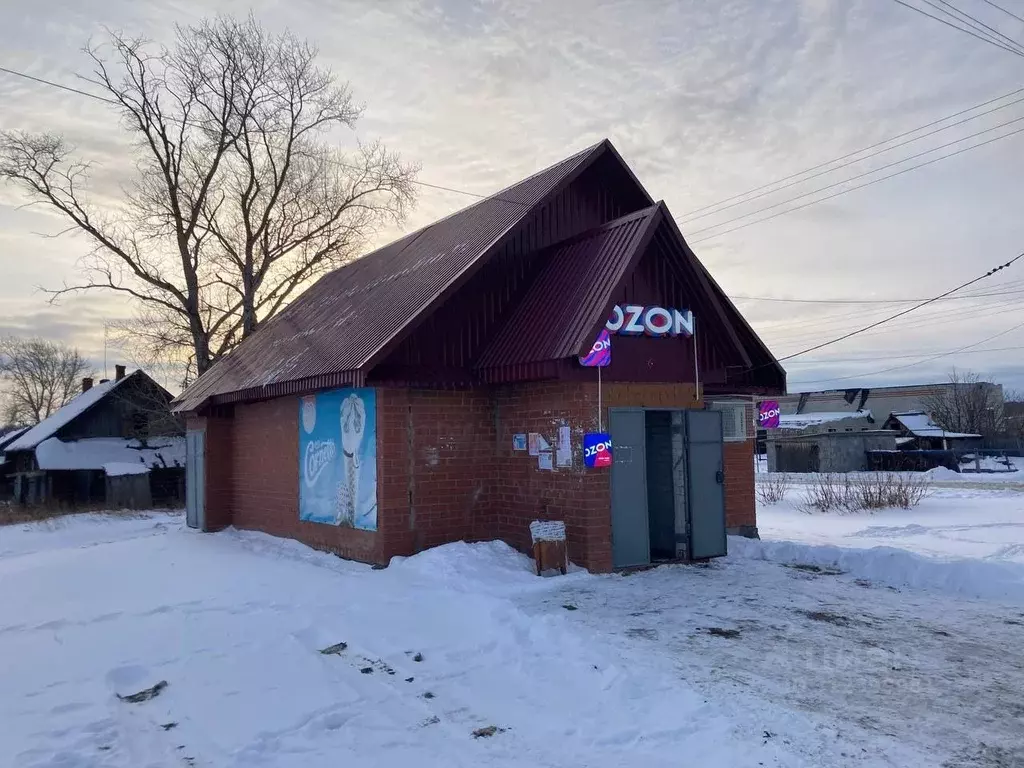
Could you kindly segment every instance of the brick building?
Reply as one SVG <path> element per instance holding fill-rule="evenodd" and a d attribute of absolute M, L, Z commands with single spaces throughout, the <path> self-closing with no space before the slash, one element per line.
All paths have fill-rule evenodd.
<path fill-rule="evenodd" d="M 350 558 L 376 563 L 453 540 L 503 539 L 522 549 L 529 545 L 531 520 L 564 520 L 571 559 L 599 572 L 660 559 L 724 555 L 725 531 L 756 536 L 751 398 L 784 392 L 785 373 L 690 250 L 664 204 L 653 201 L 608 141 L 602 142 L 328 275 L 198 380 L 175 403 L 188 422 L 189 523 L 209 531 L 229 525 L 290 537 Z M 608 468 L 585 466 L 583 444 L 609 432 L 614 460 Z M 604 331 L 610 341 L 611 363 L 598 369 L 580 362 Z"/>

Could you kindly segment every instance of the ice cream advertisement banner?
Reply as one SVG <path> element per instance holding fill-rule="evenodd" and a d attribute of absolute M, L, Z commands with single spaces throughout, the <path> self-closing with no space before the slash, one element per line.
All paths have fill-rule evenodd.
<path fill-rule="evenodd" d="M 334 390 L 302 398 L 300 402 L 299 424 L 299 520 L 375 531 L 377 526 L 376 449 L 376 421 L 375 392 L 372 388 Z"/>
<path fill-rule="evenodd" d="M 762 429 L 775 429 L 779 427 L 780 423 L 780 408 L 777 401 L 761 401 L 758 405 L 758 427 Z"/>

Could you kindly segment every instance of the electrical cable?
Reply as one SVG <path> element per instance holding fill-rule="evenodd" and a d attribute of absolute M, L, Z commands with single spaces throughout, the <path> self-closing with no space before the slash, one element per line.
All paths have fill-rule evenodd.
<path fill-rule="evenodd" d="M 691 232 L 689 236 L 694 237 L 721 227 L 811 196 L 843 185 L 902 164 L 948 148 L 960 143 L 1020 122 L 1024 121 L 1024 115 L 912 155 L 896 160 L 875 168 L 795 196 L 782 201 Z M 936 159 L 941 159 L 954 155 L 950 154 Z"/>
<path fill-rule="evenodd" d="M 909 364 L 897 366 L 861 374 L 823 379 L 792 382 L 794 386 L 798 385 L 815 384 L 826 382 L 845 381 L 850 379 L 861 378 L 913 367 L 938 359 L 960 353 L 978 346 L 1005 335 L 1024 326 L 1024 321 L 1005 330 L 974 343 L 946 352 L 919 360 Z"/>
<path fill-rule="evenodd" d="M 1016 55 L 1024 57 L 1024 53 L 1001 44 L 990 38 L 978 34 L 967 28 L 958 25 L 940 17 L 933 15 L 922 9 L 914 6 L 902 0 L 893 0 L 894 2 L 907 8 L 967 34 L 989 44 Z"/>
<path fill-rule="evenodd" d="M 938 3 L 951 9 L 953 13 L 958 14 L 961 20 L 968 24 L 981 33 L 1001 40 L 1010 47 L 1018 50 L 1022 50 L 1021 44 L 1003 33 L 972 15 L 964 11 L 946 0 L 937 0 Z M 923 1 L 939 10 L 932 0 L 923 0 Z M 947 10 L 947 14 L 951 14 Z"/>
<path fill-rule="evenodd" d="M 942 298 L 983 280 L 1000 271 L 1008 268 L 1024 257 L 1024 251 L 1007 262 L 993 268 L 982 275 L 941 294 L 888 317 L 836 338 L 813 346 L 796 353 L 791 354 L 777 359 L 778 363 L 842 341 L 882 325 L 932 303 Z"/>
<path fill-rule="evenodd" d="M 803 178 L 791 181 L 775 188 L 695 216 L 677 218 L 677 222 L 682 225 L 716 214 L 773 194 L 834 172 L 920 140 L 1023 102 L 1024 97 L 1016 100 L 955 122 L 874 152 L 859 158 L 848 160 L 831 168 L 824 169 Z M 924 152 L 905 158 L 889 165 L 861 174 L 866 175 L 954 144 L 981 134 L 977 133 Z M 1016 121 L 1012 121 L 985 130 L 990 131 Z M 848 180 L 859 178 L 861 176 L 855 176 Z"/>
<path fill-rule="evenodd" d="M 850 188 L 838 191 L 819 199 L 813 200 L 795 207 L 749 222 L 691 241 L 690 246 L 773 219 L 849 193 L 904 174 L 909 172 L 990 144 L 995 142 L 1024 132 L 1024 128 L 1020 128 L 1003 135 L 969 146 L 948 154 L 940 156 Z M 732 221 L 737 221 L 750 215 L 754 215 L 758 212 L 754 212 L 745 216 L 738 217 Z M 724 225 L 724 223 L 712 227 L 706 228 L 705 231 Z"/>
<path fill-rule="evenodd" d="M 982 1 L 1021 22 L 1024 23 L 1024 17 L 1019 16 L 1015 14 L 1003 7 L 997 4 L 991 0 L 982 0 Z"/>
<path fill-rule="evenodd" d="M 926 300 L 922 298 L 904 299 L 869 299 L 865 300 L 843 299 L 797 299 L 742 295 L 730 295 L 731 300 L 745 300 L 782 303 L 841 305 L 886 305 L 911 303 Z M 1024 289 L 1020 290 L 947 297 L 943 301 L 961 300 L 997 296 L 1013 295 L 1024 293 Z"/>
<path fill-rule="evenodd" d="M 873 362 L 881 360 L 890 360 L 915 358 L 923 353 L 919 351 L 914 353 L 895 355 L 849 358 L 825 358 L 797 360 L 792 361 L 790 365 L 801 365 L 805 364 L 824 365 L 842 363 L 867 362 Z M 981 354 L 1024 350 L 1024 345 L 1007 347 L 978 350 L 970 350 L 961 354 Z M 944 352 L 930 352 L 926 354 L 947 354 Z"/>
<path fill-rule="evenodd" d="M 993 98 L 916 128 L 905 131 L 863 148 L 843 155 L 752 189 L 690 211 L 681 215 L 680 219 L 687 219 L 694 214 L 728 203 L 738 198 L 755 193 L 773 186 L 818 170 L 834 163 L 840 162 L 859 154 L 871 151 L 891 142 L 896 141 L 944 122 L 1005 99 L 1024 93 L 1024 88 L 1020 88 L 1003 95 Z"/>

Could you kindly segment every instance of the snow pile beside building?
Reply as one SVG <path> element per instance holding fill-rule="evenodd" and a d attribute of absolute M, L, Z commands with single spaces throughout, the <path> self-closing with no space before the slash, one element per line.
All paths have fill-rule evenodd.
<path fill-rule="evenodd" d="M 547 589 L 555 580 L 537 578 L 533 559 L 519 552 L 504 542 L 495 540 L 475 543 L 458 542 L 428 549 L 411 557 L 392 557 L 388 571 L 407 579 L 410 575 L 430 582 L 434 585 L 457 591 L 469 589 L 493 595 Z M 585 569 L 570 566 L 571 574 L 558 580 L 564 586 L 566 578 L 575 579 L 589 575 Z"/>
<path fill-rule="evenodd" d="M 55 438 L 50 438 L 40 443 L 36 449 L 36 459 L 41 470 L 103 470 L 107 464 L 126 465 L 138 465 L 145 468 L 184 467 L 186 452 L 184 437 L 157 437 L 149 439 L 144 447 L 138 440 L 115 438 L 92 438 L 65 442 Z M 127 474 L 122 471 L 117 474 Z"/>
<path fill-rule="evenodd" d="M 990 599 L 1024 603 L 1024 565 L 1011 562 L 992 562 L 966 558 L 944 560 L 922 556 L 897 548 L 880 546 L 867 549 L 844 548 L 832 545 L 812 545 L 788 541 L 768 541 L 729 537 L 729 557 L 763 560 L 789 565 L 806 565 L 838 570 L 857 578 L 898 588 L 904 587 L 934 591 L 965 597 Z"/>

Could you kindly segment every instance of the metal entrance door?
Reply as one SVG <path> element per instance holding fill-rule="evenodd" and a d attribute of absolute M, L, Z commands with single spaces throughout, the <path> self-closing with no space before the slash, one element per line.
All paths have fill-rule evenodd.
<path fill-rule="evenodd" d="M 690 557 L 696 559 L 724 556 L 727 551 L 725 516 L 722 412 L 709 410 L 688 410 L 686 414 L 688 486 L 688 507 L 690 515 Z"/>
<path fill-rule="evenodd" d="M 645 411 L 639 409 L 613 409 L 609 411 L 609 426 L 613 449 L 613 463 L 611 469 L 611 510 L 613 567 L 618 568 L 650 564 L 649 526 L 647 504 L 647 478 L 645 462 Z"/>
<path fill-rule="evenodd" d="M 188 527 L 204 530 L 205 526 L 205 431 L 188 431 L 186 435 L 186 522 Z"/>

